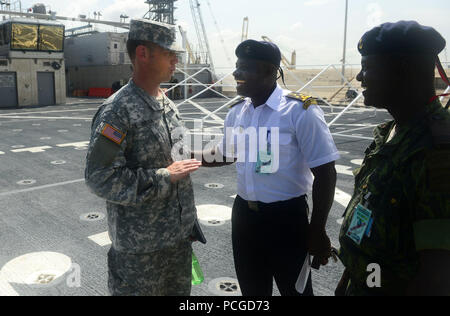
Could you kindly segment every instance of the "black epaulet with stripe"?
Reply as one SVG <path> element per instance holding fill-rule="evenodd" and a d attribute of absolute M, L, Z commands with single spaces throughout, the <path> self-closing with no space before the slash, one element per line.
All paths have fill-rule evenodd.
<path fill-rule="evenodd" d="M 303 103 L 303 107 L 306 111 L 311 105 L 317 105 L 317 101 L 311 96 L 309 96 L 299 93 L 291 92 L 293 93 L 288 94 L 287 97 L 293 99 L 301 101 Z"/>
<path fill-rule="evenodd" d="M 243 102 L 244 100 L 245 102 L 245 97 L 242 97 L 238 99 L 234 102 L 232 103 L 227 107 L 230 109 L 239 104 Z"/>

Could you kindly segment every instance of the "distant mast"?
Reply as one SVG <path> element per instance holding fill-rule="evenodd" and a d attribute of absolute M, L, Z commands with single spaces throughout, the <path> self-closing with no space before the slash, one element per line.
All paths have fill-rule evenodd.
<path fill-rule="evenodd" d="M 145 14 L 144 18 L 154 21 L 159 22 L 175 25 L 176 19 L 175 21 L 174 14 L 175 9 L 174 2 L 178 0 L 147 0 L 146 2 L 149 6 L 149 11 Z"/>

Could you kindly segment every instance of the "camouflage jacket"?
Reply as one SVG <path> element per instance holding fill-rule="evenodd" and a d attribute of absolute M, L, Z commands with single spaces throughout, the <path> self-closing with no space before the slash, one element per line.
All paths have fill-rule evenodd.
<path fill-rule="evenodd" d="M 181 124 L 179 113 L 173 103 L 165 97 L 159 101 L 149 95 L 132 81 L 105 102 L 98 111 L 93 120 L 90 144 L 87 156 L 85 175 L 86 183 L 92 192 L 107 201 L 109 235 L 115 251 L 131 253 L 147 253 L 175 245 L 181 240 L 189 238 L 192 231 L 196 215 L 192 183 L 189 177 L 172 185 L 167 167 L 176 160 L 173 148 L 183 148 L 183 134 L 185 130 Z"/>
<path fill-rule="evenodd" d="M 360 169 L 355 171 L 355 191 L 346 211 L 345 218 L 340 235 L 340 258 L 350 274 L 354 286 L 352 294 L 363 295 L 379 294 L 384 295 L 403 295 L 410 282 L 418 272 L 419 264 L 418 251 L 432 249 L 450 250 L 450 115 L 438 101 L 427 107 L 427 117 L 421 118 L 399 130 L 392 140 L 387 142 L 388 137 L 394 125 L 394 121 L 378 126 L 374 132 L 374 141 L 365 152 L 366 156 Z M 372 211 L 373 222 L 370 237 L 364 237 L 359 245 L 346 235 L 349 229 L 357 205 L 367 203 L 366 208 Z M 373 262 L 381 267 L 381 288 L 369 289 L 366 282 L 370 273 L 367 269 Z"/>

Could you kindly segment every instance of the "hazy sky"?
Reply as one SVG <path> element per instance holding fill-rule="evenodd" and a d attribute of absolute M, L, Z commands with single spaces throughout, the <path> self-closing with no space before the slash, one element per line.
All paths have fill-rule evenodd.
<path fill-rule="evenodd" d="M 243 18 L 249 16 L 249 38 L 260 40 L 263 35 L 267 36 L 277 43 L 284 54 L 290 59 L 292 51 L 297 50 L 297 65 L 310 65 L 339 63 L 343 54 L 345 0 L 199 0 L 203 17 L 216 67 L 232 67 L 236 61 L 234 50 L 241 40 Z M 349 0 L 347 51 L 347 63 L 359 63 L 360 57 L 356 47 L 361 35 L 371 28 L 384 22 L 391 22 L 401 20 L 416 20 L 422 24 L 435 27 L 450 44 L 450 0 Z M 119 21 L 120 14 L 126 14 L 131 17 L 142 18 L 149 8 L 144 0 L 80 0 L 74 1 L 60 0 L 32 1 L 22 0 L 22 8 L 30 7 L 37 2 L 43 2 L 60 15 L 74 17 L 83 14 L 93 17 L 93 11 L 102 12 L 102 20 Z M 175 14 L 177 21 L 188 33 L 189 40 L 195 47 L 196 33 L 188 0 L 177 0 Z M 442 54 L 441 58 L 444 63 L 450 56 L 450 51 Z M 214 14 L 218 27 L 212 19 Z M 70 23 L 69 27 L 76 25 Z"/>

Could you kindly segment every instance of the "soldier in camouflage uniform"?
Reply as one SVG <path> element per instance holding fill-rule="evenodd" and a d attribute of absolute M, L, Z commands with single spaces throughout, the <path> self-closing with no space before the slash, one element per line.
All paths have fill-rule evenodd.
<path fill-rule="evenodd" d="M 394 24 L 387 23 L 373 29 L 363 36 L 358 47 L 362 55 L 362 70 L 357 78 L 364 88 L 365 104 L 387 109 L 394 118 L 391 122 L 380 125 L 374 130 L 374 141 L 365 152 L 366 156 L 362 165 L 355 173 L 355 192 L 347 208 L 340 236 L 340 257 L 346 269 L 335 295 L 450 295 L 450 279 L 448 270 L 450 260 L 450 114 L 441 104 L 436 96 L 434 85 L 434 64 L 441 65 L 437 56 L 445 47 L 445 40 L 432 28 L 422 26 L 415 22 L 402 21 Z"/>
<path fill-rule="evenodd" d="M 160 83 L 170 79 L 178 61 L 175 51 L 175 30 L 167 26 L 143 20 L 132 20 L 127 47 L 134 67 L 133 77 L 128 84 L 103 103 L 93 120 L 92 131 L 85 172 L 86 182 L 91 191 L 107 201 L 108 225 L 112 246 L 108 254 L 109 280 L 109 290 L 112 295 L 191 295 L 191 235 L 196 217 L 193 189 L 189 174 L 197 170 L 201 164 L 197 161 L 180 159 L 180 150 L 184 149 L 183 130 L 178 111 L 175 106 L 159 89 Z"/>

